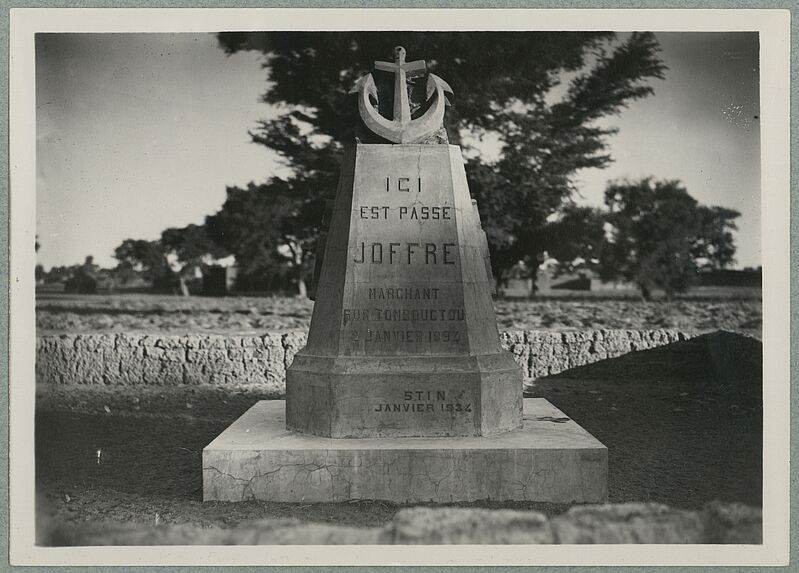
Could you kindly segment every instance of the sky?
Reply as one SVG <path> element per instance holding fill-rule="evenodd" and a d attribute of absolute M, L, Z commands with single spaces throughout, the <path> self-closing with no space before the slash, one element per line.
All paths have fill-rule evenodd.
<path fill-rule="evenodd" d="M 632 104 L 618 116 L 608 118 L 603 123 L 619 127 L 619 132 L 610 139 L 610 152 L 615 161 L 609 168 L 587 170 L 578 174 L 584 197 L 583 203 L 601 205 L 607 181 L 613 179 L 635 179 L 651 175 L 659 179 L 678 179 L 699 203 L 725 206 L 739 211 L 736 259 L 739 267 L 761 265 L 760 234 L 759 48 L 757 33 L 657 33 L 664 62 L 668 67 L 664 80 L 651 82 L 656 94 Z"/>
<path fill-rule="evenodd" d="M 37 36 L 36 60 L 37 206 L 38 262 L 46 268 L 80 263 L 90 254 L 100 266 L 114 267 L 113 251 L 125 238 L 157 239 L 165 228 L 201 223 L 223 205 L 227 186 L 241 186 L 286 172 L 279 159 L 265 147 L 251 143 L 248 133 L 262 119 L 273 117 L 275 110 L 259 99 L 269 87 L 261 56 L 250 51 L 226 57 L 213 34 L 52 34 Z M 620 130 L 607 141 L 614 162 L 609 168 L 585 170 L 577 174 L 581 203 L 599 205 L 608 180 L 652 176 L 661 179 L 679 179 L 700 203 L 734 208 L 742 213 L 736 238 L 738 267 L 760 265 L 760 196 L 758 50 L 756 33 L 658 33 L 667 79 L 652 81 L 656 93 L 601 121 Z"/>

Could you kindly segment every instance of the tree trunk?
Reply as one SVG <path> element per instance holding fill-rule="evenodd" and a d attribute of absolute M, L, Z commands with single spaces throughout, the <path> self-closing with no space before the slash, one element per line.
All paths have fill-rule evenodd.
<path fill-rule="evenodd" d="M 646 285 L 642 285 L 640 286 L 642 299 L 645 301 L 651 301 L 652 297 L 651 296 L 651 292 L 650 288 Z"/>
<path fill-rule="evenodd" d="M 303 298 L 307 298 L 308 293 L 306 284 L 302 277 L 298 277 L 298 284 L 299 296 Z"/>
<path fill-rule="evenodd" d="M 503 279 L 501 274 L 497 274 L 495 277 L 495 288 L 494 288 L 496 296 L 500 297 L 504 296 Z"/>
<path fill-rule="evenodd" d="M 180 289 L 182 296 L 186 297 L 190 296 L 190 293 L 184 277 L 180 275 L 179 280 Z"/>

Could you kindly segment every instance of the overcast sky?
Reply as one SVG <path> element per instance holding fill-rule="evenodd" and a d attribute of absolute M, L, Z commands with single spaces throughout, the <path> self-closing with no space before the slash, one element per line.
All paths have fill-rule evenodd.
<path fill-rule="evenodd" d="M 259 55 L 247 52 L 226 57 L 211 34 L 57 34 L 37 37 L 37 231 L 41 245 L 37 261 L 45 266 L 78 264 L 89 254 L 102 266 L 114 266 L 113 249 L 127 238 L 157 239 L 165 228 L 199 223 L 222 206 L 226 187 L 264 180 L 281 167 L 268 149 L 251 143 L 247 132 L 273 111 L 258 99 L 268 86 Z M 583 171 L 579 175 L 584 202 L 599 205 L 608 179 L 650 176 L 681 180 L 699 202 L 739 209 L 738 266 L 760 266 L 760 201 L 758 39 L 753 33 L 658 33 L 667 67 L 666 80 L 653 82 L 656 94 L 603 121 L 620 129 L 609 141 L 614 163 L 608 169 Z"/>

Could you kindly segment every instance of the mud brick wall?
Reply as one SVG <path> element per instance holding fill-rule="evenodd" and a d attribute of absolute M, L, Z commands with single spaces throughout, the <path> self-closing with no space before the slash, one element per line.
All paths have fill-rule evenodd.
<path fill-rule="evenodd" d="M 282 395 L 284 391 L 285 372 L 296 352 L 304 346 L 306 338 L 304 331 L 269 333 L 259 336 L 188 335 L 165 335 L 114 333 L 40 336 L 37 340 L 36 378 L 39 384 L 124 385 L 145 385 L 166 386 L 203 384 L 248 386 L 257 385 L 264 391 Z M 510 351 L 523 370 L 526 384 L 536 379 L 602 360 L 687 339 L 691 335 L 671 330 L 601 330 L 579 332 L 517 331 L 501 332 L 502 345 Z"/>
<path fill-rule="evenodd" d="M 550 331 L 508 331 L 499 333 L 503 347 L 512 353 L 516 362 L 522 367 L 526 384 L 533 380 L 606 359 L 621 356 L 630 352 L 649 349 L 688 339 L 693 335 L 673 330 L 605 330 L 554 332 Z"/>

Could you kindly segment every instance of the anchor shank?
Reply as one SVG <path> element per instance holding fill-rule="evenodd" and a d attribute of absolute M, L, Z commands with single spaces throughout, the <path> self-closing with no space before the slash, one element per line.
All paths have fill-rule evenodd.
<path fill-rule="evenodd" d="M 444 93 L 452 90 L 439 78 L 431 74 L 427 81 L 427 94 L 429 99 L 432 94 L 431 104 L 421 117 L 412 120 L 408 89 L 408 79 L 426 75 L 427 63 L 423 60 L 405 62 L 405 49 L 399 46 L 394 49 L 395 62 L 374 61 L 374 71 L 394 73 L 394 87 L 393 116 L 391 120 L 380 115 L 374 104 L 377 97 L 374 79 L 370 73 L 356 86 L 359 93 L 358 105 L 361 118 L 369 130 L 383 138 L 395 143 L 405 143 L 418 140 L 439 129 L 443 121 L 444 107 L 447 103 Z"/>
<path fill-rule="evenodd" d="M 406 81 L 406 71 L 399 65 L 395 72 L 394 95 L 393 119 L 395 123 L 399 123 L 402 127 L 410 123 L 411 116 Z"/>

